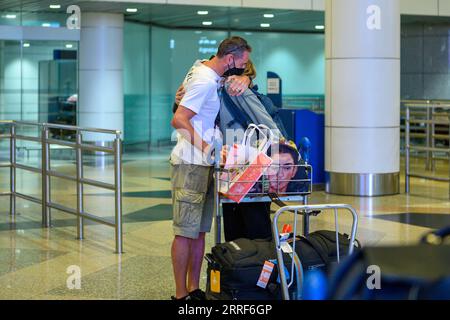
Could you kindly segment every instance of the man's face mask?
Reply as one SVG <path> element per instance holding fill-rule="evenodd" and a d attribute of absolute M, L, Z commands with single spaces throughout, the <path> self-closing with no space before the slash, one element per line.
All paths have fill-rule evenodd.
<path fill-rule="evenodd" d="M 233 58 L 233 63 L 234 67 L 230 67 L 229 65 L 229 69 L 223 74 L 223 77 L 229 77 L 227 76 L 237 75 L 239 76 L 243 74 L 245 70 L 245 68 L 238 68 L 236 67 L 234 57 Z"/>

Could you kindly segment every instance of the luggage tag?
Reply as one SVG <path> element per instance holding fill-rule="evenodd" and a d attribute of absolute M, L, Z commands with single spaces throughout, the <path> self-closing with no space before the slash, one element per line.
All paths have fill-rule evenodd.
<path fill-rule="evenodd" d="M 268 283 L 274 267 L 275 266 L 274 263 L 273 263 L 269 261 L 265 261 L 263 268 L 258 280 L 257 285 L 258 286 L 264 289 L 265 289 Z"/>
<path fill-rule="evenodd" d="M 222 292 L 221 291 L 220 286 L 220 271 L 218 270 L 211 269 L 210 278 L 210 286 L 211 292 L 218 293 Z"/>
<path fill-rule="evenodd" d="M 293 253 L 292 247 L 285 241 L 283 241 L 280 246 L 282 251 L 285 253 L 289 254 Z"/>

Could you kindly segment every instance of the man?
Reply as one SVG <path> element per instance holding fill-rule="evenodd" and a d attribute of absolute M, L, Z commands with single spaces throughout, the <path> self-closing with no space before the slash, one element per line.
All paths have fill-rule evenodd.
<path fill-rule="evenodd" d="M 199 289 L 199 281 L 205 246 L 205 233 L 210 231 L 213 217 L 213 169 L 210 157 L 213 147 L 214 140 L 218 137 L 219 131 L 215 123 L 220 107 L 218 92 L 221 77 L 228 74 L 238 73 L 244 70 L 252 49 L 242 37 L 231 37 L 221 42 L 216 56 L 208 61 L 197 61 L 187 74 L 183 84 L 186 91 L 173 117 L 171 124 L 177 131 L 177 143 L 171 154 L 171 177 L 172 189 L 174 238 L 171 251 L 173 268 L 176 286 L 176 295 L 171 299 L 190 300 L 201 300 L 205 298 L 204 292 Z"/>

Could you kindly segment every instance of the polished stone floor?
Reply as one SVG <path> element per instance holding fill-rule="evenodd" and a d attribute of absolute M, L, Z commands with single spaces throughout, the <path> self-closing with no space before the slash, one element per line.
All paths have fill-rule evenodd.
<path fill-rule="evenodd" d="M 22 200 L 17 200 L 17 213 L 15 217 L 9 216 L 9 197 L 0 197 L 0 299 L 168 299 L 174 292 L 170 255 L 170 248 L 172 239 L 170 186 L 168 167 L 168 148 L 161 148 L 150 153 L 125 153 L 123 166 L 124 254 L 120 255 L 114 253 L 114 229 L 86 221 L 84 241 L 76 240 L 76 219 L 72 215 L 52 210 L 52 228 L 41 228 L 41 211 L 38 205 Z M 358 239 L 365 245 L 411 244 L 417 242 L 423 234 L 430 230 L 450 224 L 450 207 L 448 183 L 416 179 L 411 180 L 411 195 L 404 194 L 404 176 L 402 175 L 401 194 L 392 196 L 367 198 L 330 195 L 316 189 L 308 201 L 312 204 L 329 203 L 346 203 L 355 207 L 359 215 Z M 85 187 L 85 211 L 109 218 L 114 215 L 114 193 L 99 188 Z M 71 207 L 76 208 L 76 184 L 56 178 L 52 178 L 52 201 Z M 85 160 L 84 172 L 86 177 L 107 182 L 113 182 L 111 159 L 99 158 Z M 40 175 L 17 170 L 17 190 L 23 193 L 40 197 Z M 72 156 L 59 156 L 52 161 L 52 169 L 68 174 L 76 174 Z M 333 212 L 325 212 L 311 219 L 311 230 L 334 228 Z M 9 169 L 0 168 L 0 192 L 9 191 Z M 351 217 L 344 212 L 339 212 L 339 228 L 341 232 L 348 232 L 351 224 Z M 80 288 L 71 289 L 72 280 L 70 270 L 75 266 L 81 273 Z M 448 176 L 447 163 L 438 162 L 435 175 Z M 39 165 L 39 159 L 24 155 L 17 160 L 30 165 Z M 424 172 L 424 160 L 417 159 L 412 162 L 414 170 Z M 207 250 L 213 245 L 213 233 L 207 237 Z M 281 222 L 288 222 L 291 216 L 285 215 Z M 202 286 L 205 287 L 205 275 L 202 279 Z"/>

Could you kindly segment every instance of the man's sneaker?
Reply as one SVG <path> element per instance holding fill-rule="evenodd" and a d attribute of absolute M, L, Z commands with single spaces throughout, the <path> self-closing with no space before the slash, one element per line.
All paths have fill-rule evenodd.
<path fill-rule="evenodd" d="M 191 300 L 206 300 L 206 297 L 205 292 L 200 289 L 197 289 L 189 293 L 189 295 L 191 298 Z"/>
<path fill-rule="evenodd" d="M 191 296 L 190 294 L 186 296 L 181 298 L 176 298 L 175 296 L 171 296 L 171 300 L 180 301 L 185 301 L 194 300 Z"/>

